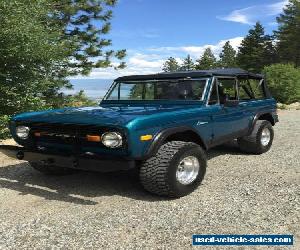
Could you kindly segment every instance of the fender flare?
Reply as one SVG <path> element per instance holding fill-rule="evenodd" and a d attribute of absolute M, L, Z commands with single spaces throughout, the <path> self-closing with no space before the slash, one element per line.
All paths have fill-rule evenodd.
<path fill-rule="evenodd" d="M 260 116 L 265 115 L 270 115 L 272 117 L 273 121 L 271 122 L 273 127 L 277 121 L 278 123 L 278 115 L 271 111 L 269 112 L 262 112 L 256 113 L 256 114 L 253 119 L 250 126 L 249 133 L 250 134 L 251 134 L 253 130 L 256 123 Z"/>
<path fill-rule="evenodd" d="M 174 134 L 182 132 L 186 132 L 190 131 L 195 133 L 198 135 L 198 139 L 202 142 L 201 143 L 205 150 L 208 148 L 204 141 L 196 130 L 190 127 L 186 126 L 179 126 L 181 127 L 176 127 L 168 128 L 164 129 L 158 133 L 157 133 L 152 142 L 150 146 L 147 150 L 142 159 L 147 159 L 155 155 L 158 151 L 161 146 L 165 141 L 168 137 Z"/>

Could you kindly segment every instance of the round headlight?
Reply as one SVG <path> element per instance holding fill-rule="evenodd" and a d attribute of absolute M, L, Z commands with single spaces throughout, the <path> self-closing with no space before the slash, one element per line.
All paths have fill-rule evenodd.
<path fill-rule="evenodd" d="M 107 132 L 102 135 L 102 143 L 107 147 L 112 148 L 116 148 L 121 146 L 122 144 L 122 138 L 121 134 L 120 134 L 116 132 Z"/>
<path fill-rule="evenodd" d="M 30 128 L 25 126 L 19 126 L 17 127 L 16 128 L 16 134 L 19 138 L 24 140 L 28 138 L 29 134 Z"/>

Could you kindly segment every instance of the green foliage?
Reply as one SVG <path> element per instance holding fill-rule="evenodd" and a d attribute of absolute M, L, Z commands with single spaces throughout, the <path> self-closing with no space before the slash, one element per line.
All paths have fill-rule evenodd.
<path fill-rule="evenodd" d="M 180 68 L 180 66 L 176 59 L 172 57 L 169 57 L 165 62 L 163 65 L 162 71 L 163 70 L 165 72 L 174 72 L 179 70 Z"/>
<path fill-rule="evenodd" d="M 4 139 L 8 137 L 9 137 L 10 134 L 9 133 L 8 124 L 10 117 L 6 115 L 0 115 L 0 139 Z"/>
<path fill-rule="evenodd" d="M 279 63 L 279 59 L 278 54 L 276 42 L 274 36 L 275 35 L 265 35 L 264 40 L 264 50 L 262 56 L 263 65 L 264 67 L 272 64 Z"/>
<path fill-rule="evenodd" d="M 232 46 L 231 46 L 229 41 L 227 41 L 224 46 L 223 45 L 222 51 L 219 56 L 220 57 L 220 61 L 219 59 L 218 64 L 220 67 L 229 68 L 237 67 L 236 56 L 236 52 Z"/>
<path fill-rule="evenodd" d="M 53 98 L 51 103 L 49 103 L 50 107 L 52 108 L 71 107 L 93 106 L 97 106 L 99 104 L 98 103 L 94 101 L 89 99 L 85 94 L 83 90 L 80 90 L 77 94 L 71 95 L 66 95 L 62 93 L 61 93 L 55 98 Z"/>
<path fill-rule="evenodd" d="M 300 102 L 300 69 L 296 68 L 290 64 L 275 64 L 270 66 L 265 67 L 263 71 L 266 76 L 268 86 L 273 96 L 277 101 L 281 103 L 288 104 L 295 102 Z"/>
<path fill-rule="evenodd" d="M 215 57 L 211 49 L 212 48 L 206 48 L 203 54 L 200 59 L 199 58 L 196 62 L 195 68 L 198 70 L 209 69 L 215 68 L 217 62 Z"/>
<path fill-rule="evenodd" d="M 252 72 L 259 73 L 261 72 L 264 66 L 269 65 L 274 62 L 275 48 L 272 42 L 272 38 L 265 35 L 263 26 L 257 21 L 253 29 L 250 29 L 248 34 L 243 40 L 240 47 L 239 46 L 239 51 L 237 55 L 237 60 L 239 67 Z"/>
<path fill-rule="evenodd" d="M 195 69 L 195 66 L 193 61 L 190 55 L 186 55 L 188 56 L 183 60 L 182 66 L 181 64 L 180 70 L 185 71 L 190 71 Z"/>
<path fill-rule="evenodd" d="M 26 0 L 13 1 L 3 0 L 0 4 L 0 115 L 11 115 L 17 112 L 30 111 L 51 106 L 52 100 L 61 97 L 60 91 L 61 87 L 72 87 L 66 79 L 69 75 L 88 74 L 92 68 L 106 67 L 111 66 L 111 60 L 113 56 L 120 60 L 126 55 L 124 50 L 116 51 L 106 50 L 107 46 L 111 46 L 111 41 L 105 37 L 110 29 L 110 21 L 112 14 L 112 8 L 115 4 L 115 0 L 73 1 L 41 0 L 32 1 Z M 125 67 L 122 61 L 118 67 Z"/>
<path fill-rule="evenodd" d="M 101 68 L 111 66 L 111 60 L 113 56 L 120 60 L 121 60 L 126 56 L 125 50 L 114 51 L 106 48 L 112 44 L 112 41 L 106 37 L 111 28 L 112 9 L 115 5 L 117 1 L 115 0 L 92 0 L 68 1 L 48 0 L 47 3 L 50 9 L 50 21 L 61 30 L 61 40 L 65 43 L 65 48 L 68 58 L 66 66 L 68 74 L 75 75 L 81 74 L 86 75 L 94 68 Z M 125 63 L 121 62 L 116 68 L 125 68 Z"/>
<path fill-rule="evenodd" d="M 27 0 L 12 1 L 8 0 L 0 0 L 0 114 L 2 127 L 8 117 L 17 113 L 67 106 L 92 104 L 81 92 L 73 97 L 60 93 L 62 87 L 72 88 L 66 77 L 79 74 L 86 75 L 94 68 L 99 68 L 112 66 L 111 62 L 114 58 L 114 64 L 123 59 L 126 54 L 125 50 L 115 51 L 108 49 L 112 42 L 107 36 L 110 30 L 110 20 L 112 16 L 112 9 L 115 5 L 115 0 L 91 0 L 74 1 L 40 0 L 33 1 Z M 122 68 L 126 65 L 122 62 L 115 68 Z"/>
<path fill-rule="evenodd" d="M 297 0 L 289 0 L 289 3 L 285 9 L 284 7 L 283 13 L 277 19 L 279 27 L 277 32 L 275 32 L 276 37 L 278 40 L 278 50 L 279 56 L 281 61 L 287 63 L 292 63 L 296 65 L 296 67 L 300 67 L 300 7 L 300 2 Z"/>
<path fill-rule="evenodd" d="M 45 110 L 54 108 L 71 107 L 95 106 L 99 105 L 98 104 L 98 103 L 92 100 L 91 100 L 85 95 L 83 90 L 81 90 L 81 91 L 74 95 L 66 95 L 62 93 L 61 93 L 54 97 L 53 98 L 50 104 L 50 102 L 46 104 L 42 102 L 42 106 L 39 107 L 38 110 Z M 8 127 L 8 123 L 11 116 L 7 115 L 0 115 L 0 139 L 5 139 L 9 137 L 10 137 L 10 135 Z M 32 111 L 36 109 L 31 109 Z"/>
<path fill-rule="evenodd" d="M 45 5 L 45 1 L 38 1 L 34 4 L 30 4 L 30 1 L 12 1 L 4 0 L 0 2 L 0 65 L 0 115 L 7 114 L 12 114 L 26 110 L 31 110 L 44 104 L 40 96 L 46 89 L 55 86 L 59 88 L 64 85 L 60 82 L 55 82 L 49 81 L 57 70 L 56 64 L 64 62 L 65 54 L 63 44 L 59 38 L 59 30 L 54 26 L 47 26 L 48 21 L 47 16 L 48 10 Z"/>

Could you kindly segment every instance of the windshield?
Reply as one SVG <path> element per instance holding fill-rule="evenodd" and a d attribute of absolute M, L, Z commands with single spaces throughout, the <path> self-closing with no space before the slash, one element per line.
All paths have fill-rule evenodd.
<path fill-rule="evenodd" d="M 121 82 L 116 82 L 112 88 L 107 95 L 106 100 L 203 100 L 203 94 L 207 81 L 207 79 L 188 80 L 184 79 L 185 80 L 174 80 L 152 81 L 143 81 Z"/>

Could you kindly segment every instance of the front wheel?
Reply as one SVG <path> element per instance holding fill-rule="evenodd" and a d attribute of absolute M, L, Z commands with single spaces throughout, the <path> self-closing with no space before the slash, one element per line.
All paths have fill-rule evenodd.
<path fill-rule="evenodd" d="M 204 177 L 206 169 L 207 162 L 205 153 L 201 147 L 195 143 L 179 141 L 171 141 L 161 146 L 156 155 L 150 158 L 143 163 L 140 169 L 140 180 L 145 189 L 150 192 L 161 196 L 176 197 L 184 196 L 195 190 L 200 184 Z"/>
<path fill-rule="evenodd" d="M 274 135 L 274 131 L 272 125 L 269 121 L 263 120 L 258 120 L 254 126 L 252 133 L 248 136 L 243 137 L 238 139 L 238 143 L 241 150 L 248 153 L 259 154 L 261 154 L 267 152 L 271 147 L 273 141 Z"/>

